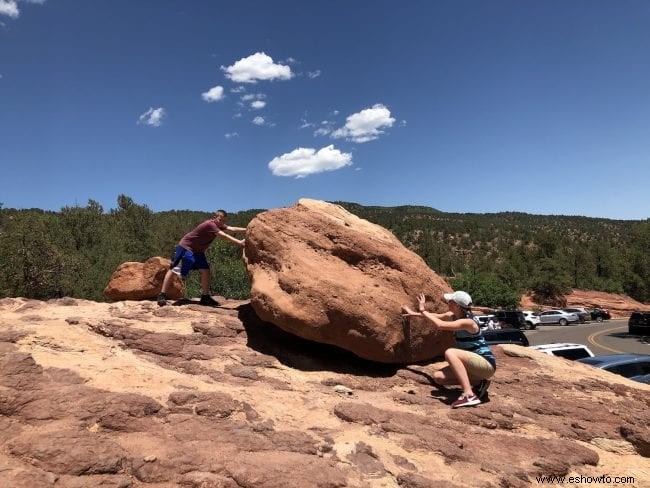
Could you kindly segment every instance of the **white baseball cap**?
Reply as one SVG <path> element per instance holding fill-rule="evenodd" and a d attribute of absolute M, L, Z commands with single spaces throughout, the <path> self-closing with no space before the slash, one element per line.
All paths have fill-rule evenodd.
<path fill-rule="evenodd" d="M 470 295 L 463 291 L 456 291 L 452 293 L 446 293 L 443 295 L 446 302 L 453 301 L 463 308 L 470 308 L 472 304 L 472 300 Z"/>

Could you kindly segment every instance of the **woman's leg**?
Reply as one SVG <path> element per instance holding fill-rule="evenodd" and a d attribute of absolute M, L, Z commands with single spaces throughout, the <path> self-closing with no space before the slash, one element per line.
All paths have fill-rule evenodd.
<path fill-rule="evenodd" d="M 436 371 L 431 375 L 436 384 L 445 386 L 452 385 L 457 385 L 459 384 L 458 380 L 454 374 L 452 369 L 448 366 Z"/>
<path fill-rule="evenodd" d="M 468 356 L 469 352 L 454 348 L 450 348 L 445 351 L 445 358 L 449 364 L 449 367 L 453 373 L 457 382 L 461 387 L 465 395 L 469 397 L 474 395 L 470 382 L 466 367 L 469 358 Z"/>

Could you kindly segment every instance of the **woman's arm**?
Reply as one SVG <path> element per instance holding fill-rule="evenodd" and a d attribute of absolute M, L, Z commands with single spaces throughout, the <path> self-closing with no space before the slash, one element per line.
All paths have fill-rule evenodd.
<path fill-rule="evenodd" d="M 443 319 L 437 316 L 441 314 L 434 314 L 426 311 L 421 314 L 433 323 L 435 327 L 441 330 L 451 330 L 449 331 L 465 330 L 471 333 L 475 333 L 479 330 L 478 326 L 474 320 L 469 318 L 465 318 L 454 320 L 449 320 L 451 317 L 445 314 L 447 320 Z"/>

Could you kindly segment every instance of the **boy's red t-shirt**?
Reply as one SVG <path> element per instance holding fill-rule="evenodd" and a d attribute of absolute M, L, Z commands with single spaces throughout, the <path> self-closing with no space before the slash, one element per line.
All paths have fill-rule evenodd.
<path fill-rule="evenodd" d="M 225 226 L 219 227 L 215 221 L 211 219 L 208 219 L 183 236 L 179 243 L 180 246 L 195 253 L 204 253 L 216 237 L 219 231 L 225 229 Z"/>

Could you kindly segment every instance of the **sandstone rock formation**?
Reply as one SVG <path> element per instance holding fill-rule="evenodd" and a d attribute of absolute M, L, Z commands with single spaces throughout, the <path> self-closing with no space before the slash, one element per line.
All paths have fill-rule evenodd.
<path fill-rule="evenodd" d="M 303 338 L 339 346 L 367 359 L 391 363 L 402 363 L 430 359 L 440 354 L 450 343 L 450 333 L 438 333 L 421 319 L 403 321 L 400 306 L 405 303 L 415 305 L 415 297 L 422 292 L 428 296 L 433 310 L 447 311 L 441 295 L 451 290 L 446 282 L 432 271 L 418 255 L 406 248 L 386 229 L 355 216 L 339 206 L 316 200 L 302 199 L 291 208 L 276 209 L 261 213 L 249 223 L 246 237 L 245 258 L 252 285 L 250 302 L 260 318 Z"/>
<path fill-rule="evenodd" d="M 161 290 L 163 279 L 172 261 L 161 257 L 152 257 L 143 263 L 137 262 L 127 262 L 120 265 L 112 275 L 109 282 L 104 291 L 104 295 L 111 300 L 134 300 L 155 299 Z M 169 299 L 179 299 L 183 297 L 185 291 L 183 282 L 178 276 L 174 275 L 171 287 L 167 294 Z"/>
<path fill-rule="evenodd" d="M 563 297 L 563 302 L 555 305 L 563 307 L 604 308 L 609 310 L 612 318 L 628 318 L 632 311 L 646 310 L 650 310 L 650 305 L 639 302 L 626 295 L 609 293 L 590 290 L 573 289 L 571 292 Z M 532 295 L 529 293 L 521 297 L 521 308 L 532 310 L 540 307 L 534 300 Z M 547 306 L 543 309 L 551 308 Z"/>
<path fill-rule="evenodd" d="M 124 301 L 108 304 L 67 298 L 45 302 L 12 298 L 0 300 L 0 486 L 15 488 L 50 487 L 169 487 L 294 488 L 331 487 L 367 488 L 580 486 L 619 487 L 613 477 L 627 477 L 625 487 L 647 487 L 650 480 L 650 387 L 583 365 L 515 346 L 494 347 L 500 365 L 486 402 L 474 408 L 453 411 L 449 406 L 460 391 L 432 387 L 430 374 L 445 363 L 403 366 L 367 362 L 336 347 L 308 342 L 259 320 L 248 303 L 224 300 L 221 309 L 195 305 L 160 308 L 148 301 Z M 544 485 L 537 482 L 538 476 L 609 477 L 610 482 Z"/>

